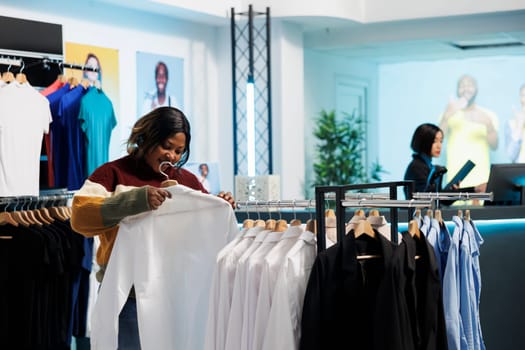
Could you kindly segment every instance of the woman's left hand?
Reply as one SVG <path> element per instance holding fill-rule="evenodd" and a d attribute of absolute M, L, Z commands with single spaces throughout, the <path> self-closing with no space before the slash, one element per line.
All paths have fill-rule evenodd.
<path fill-rule="evenodd" d="M 231 192 L 227 192 L 221 191 L 217 196 L 229 202 L 233 209 L 235 209 L 235 201 Z"/>

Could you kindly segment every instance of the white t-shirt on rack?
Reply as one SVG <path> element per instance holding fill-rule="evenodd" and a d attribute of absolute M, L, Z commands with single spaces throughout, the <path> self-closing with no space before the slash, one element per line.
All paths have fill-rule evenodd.
<path fill-rule="evenodd" d="M 47 133 L 52 119 L 48 100 L 28 83 L 20 83 L 13 81 L 0 89 L 0 196 L 21 196 L 28 195 L 39 196 L 39 186 L 40 158 L 43 135 Z"/>

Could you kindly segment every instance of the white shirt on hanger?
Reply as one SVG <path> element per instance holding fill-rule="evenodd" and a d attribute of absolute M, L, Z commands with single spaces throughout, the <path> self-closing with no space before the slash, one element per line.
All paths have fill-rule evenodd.
<path fill-rule="evenodd" d="M 309 231 L 304 231 L 297 240 L 293 247 L 287 253 L 278 274 L 273 293 L 271 306 L 262 347 L 263 350 L 291 350 L 298 349 L 300 336 L 300 329 L 303 304 L 306 287 L 311 270 L 317 254 L 317 247 L 315 234 Z"/>
<path fill-rule="evenodd" d="M 244 305 L 243 308 L 243 317 L 241 337 L 241 350 L 250 350 L 253 342 L 256 308 L 261 275 L 264 258 L 273 247 L 278 243 L 284 232 L 270 232 L 257 250 L 252 253 L 248 259 L 247 264 L 247 278 Z"/>
<path fill-rule="evenodd" d="M 221 261 L 223 261 L 225 256 L 233 249 L 235 245 L 241 241 L 244 235 L 250 228 L 243 228 L 236 237 L 220 250 L 217 255 L 212 284 L 208 309 L 208 318 L 206 328 L 205 349 L 216 349 L 215 341 L 216 341 L 218 318 L 219 316 L 218 309 L 220 298 L 220 285 L 223 272 L 221 269 Z"/>
<path fill-rule="evenodd" d="M 234 213 L 229 203 L 217 197 L 179 185 L 167 188 L 173 194 L 159 209 L 126 218 L 121 223 L 92 317 L 92 349 L 116 349 L 118 340 L 118 316 L 128 297 L 131 286 L 135 286 L 138 322 L 142 350 L 168 349 L 172 350 L 199 349 L 204 347 L 205 329 L 212 276 L 217 254 L 239 231 Z"/>
<path fill-rule="evenodd" d="M 40 157 L 43 135 L 48 133 L 52 119 L 48 100 L 27 82 L 22 84 L 14 81 L 0 89 L 0 196 L 21 196 L 26 195 L 39 196 Z"/>
<path fill-rule="evenodd" d="M 300 225 L 296 226 L 289 226 L 287 230 L 282 235 L 280 240 L 270 251 L 265 257 L 262 263 L 262 270 L 258 297 L 256 305 L 255 320 L 253 343 L 250 349 L 257 350 L 262 349 L 264 338 L 272 301 L 272 295 L 278 275 L 280 269 L 288 251 L 292 248 L 301 234 L 304 230 L 303 226 Z"/>
<path fill-rule="evenodd" d="M 231 307 L 229 317 L 227 324 L 226 340 L 224 345 L 224 349 L 240 349 L 243 323 L 243 313 L 245 301 L 248 263 L 248 260 L 252 253 L 257 250 L 271 231 L 263 228 L 257 234 L 251 245 L 249 246 L 238 260 L 236 268 L 231 303 Z"/>
<path fill-rule="evenodd" d="M 237 275 L 236 271 L 238 266 L 238 262 L 245 252 L 253 243 L 257 235 L 264 230 L 264 227 L 252 227 L 243 236 L 241 240 L 226 254 L 222 256 L 219 262 L 220 275 L 219 284 L 219 302 L 217 308 L 217 317 L 215 327 L 212 326 L 212 320 L 208 320 L 205 344 L 205 349 L 210 350 L 221 350 L 226 349 L 225 345 L 227 341 L 227 336 L 229 320 L 231 312 L 232 303 L 236 300 L 232 298 L 235 294 L 235 280 Z M 213 335 L 215 329 L 215 338 Z"/>

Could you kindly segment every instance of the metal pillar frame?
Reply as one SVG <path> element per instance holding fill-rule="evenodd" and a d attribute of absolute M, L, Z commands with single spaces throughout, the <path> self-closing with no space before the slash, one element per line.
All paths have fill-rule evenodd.
<path fill-rule="evenodd" d="M 232 65 L 232 81 L 234 156 L 234 175 L 248 175 L 247 155 L 248 151 L 246 125 L 247 118 L 246 103 L 246 86 L 249 81 L 254 83 L 255 107 L 255 155 L 256 175 L 266 175 L 273 174 L 272 143 L 271 80 L 270 49 L 270 11 L 267 7 L 265 12 L 254 12 L 250 4 L 247 12 L 236 13 L 231 7 L 231 43 Z M 264 16 L 264 21 L 255 20 L 255 16 Z M 239 17 L 244 17 L 248 20 L 235 20 Z"/>

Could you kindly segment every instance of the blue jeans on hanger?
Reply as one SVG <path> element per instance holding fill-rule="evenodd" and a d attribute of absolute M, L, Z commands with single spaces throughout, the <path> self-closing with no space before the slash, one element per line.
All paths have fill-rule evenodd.
<path fill-rule="evenodd" d="M 118 350 L 140 350 L 141 348 L 140 343 L 137 314 L 136 297 L 128 297 L 128 298 L 124 306 L 119 315 L 118 347 Z"/>

